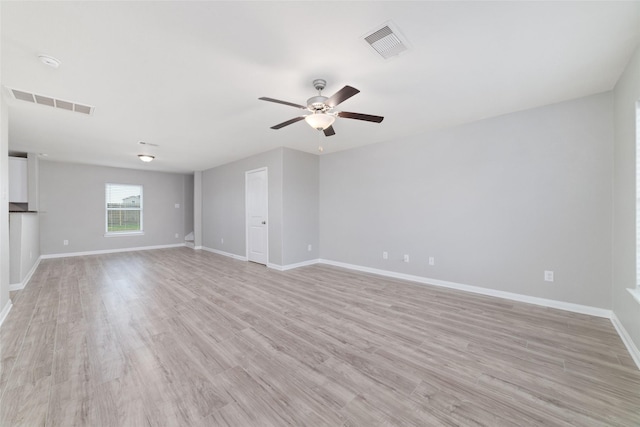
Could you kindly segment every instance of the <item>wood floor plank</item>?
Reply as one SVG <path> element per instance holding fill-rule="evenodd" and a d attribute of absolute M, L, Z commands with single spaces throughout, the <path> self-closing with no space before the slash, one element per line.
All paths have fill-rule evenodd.
<path fill-rule="evenodd" d="M 177 426 L 571 426 L 640 426 L 640 373 L 609 320 L 320 265 L 283 272 L 189 248 L 168 249 L 42 260 L 26 288 L 11 295 L 15 305 L 0 330 L 0 425 L 20 426 Z"/>

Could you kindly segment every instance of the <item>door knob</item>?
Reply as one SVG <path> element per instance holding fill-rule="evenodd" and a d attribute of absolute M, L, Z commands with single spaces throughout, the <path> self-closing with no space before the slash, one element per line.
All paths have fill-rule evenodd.
<path fill-rule="evenodd" d="M 262 221 L 262 224 L 265 225 L 266 225 L 266 221 Z"/>

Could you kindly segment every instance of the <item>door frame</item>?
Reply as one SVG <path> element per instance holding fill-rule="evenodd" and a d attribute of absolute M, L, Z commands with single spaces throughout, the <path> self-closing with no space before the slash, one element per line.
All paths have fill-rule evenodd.
<path fill-rule="evenodd" d="M 265 252 L 268 266 L 269 262 L 269 224 L 270 226 L 269 217 L 269 207 L 268 172 L 268 167 L 263 167 L 251 170 L 245 171 L 245 259 L 249 262 L 249 234 L 250 222 L 248 206 L 248 199 L 249 195 L 248 186 L 248 182 L 249 174 L 263 171 L 265 172 L 266 192 L 266 196 L 265 200 L 266 204 L 266 244 Z"/>

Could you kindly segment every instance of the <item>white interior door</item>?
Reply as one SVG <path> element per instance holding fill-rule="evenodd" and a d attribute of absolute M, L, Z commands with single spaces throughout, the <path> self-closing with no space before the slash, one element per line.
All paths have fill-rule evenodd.
<path fill-rule="evenodd" d="M 268 184 L 267 168 L 260 169 L 246 172 L 246 187 L 247 249 L 247 260 L 266 265 L 268 261 Z"/>

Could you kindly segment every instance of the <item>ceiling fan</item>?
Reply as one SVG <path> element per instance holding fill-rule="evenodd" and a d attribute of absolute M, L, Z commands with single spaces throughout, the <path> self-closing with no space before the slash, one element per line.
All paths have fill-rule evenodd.
<path fill-rule="evenodd" d="M 332 110 L 339 104 L 360 92 L 359 90 L 347 85 L 330 97 L 322 96 L 322 91 L 326 86 L 326 81 L 322 79 L 317 79 L 313 81 L 313 85 L 319 94 L 308 99 L 306 106 L 267 97 L 262 97 L 258 99 L 287 105 L 304 110 L 307 110 L 310 114 L 300 116 L 289 120 L 271 127 L 271 129 L 279 129 L 302 120 L 305 120 L 309 125 L 315 129 L 323 131 L 325 136 L 329 136 L 336 135 L 332 125 L 337 117 L 360 120 L 378 123 L 382 122 L 385 117 L 358 113 L 347 112 L 343 111 L 335 112 Z"/>

